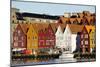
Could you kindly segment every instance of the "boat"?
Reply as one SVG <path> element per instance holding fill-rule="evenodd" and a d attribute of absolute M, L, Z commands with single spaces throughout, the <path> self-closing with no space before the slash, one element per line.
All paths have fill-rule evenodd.
<path fill-rule="evenodd" d="M 65 51 L 66 52 L 63 52 L 61 56 L 58 57 L 60 58 L 64 58 L 62 59 L 67 58 L 73 58 L 74 56 L 75 55 L 67 51 Z"/>

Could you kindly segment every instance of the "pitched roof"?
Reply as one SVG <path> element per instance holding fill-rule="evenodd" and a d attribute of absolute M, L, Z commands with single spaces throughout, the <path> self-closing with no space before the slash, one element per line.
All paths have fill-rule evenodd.
<path fill-rule="evenodd" d="M 45 30 L 48 26 L 48 23 L 33 23 L 32 25 L 36 32 L 37 33 L 42 30 L 45 31 Z"/>
<path fill-rule="evenodd" d="M 85 25 L 80 25 L 72 24 L 68 24 L 70 29 L 73 34 L 78 34 L 76 33 L 81 32 L 84 26 Z"/>
<path fill-rule="evenodd" d="M 51 26 L 54 32 L 55 33 L 56 33 L 58 26 L 58 24 L 56 23 L 50 23 Z"/>
<path fill-rule="evenodd" d="M 63 17 L 64 16 L 60 17 L 60 20 L 63 22 L 61 23 L 66 23 L 66 21 L 70 21 L 69 18 Z"/>
<path fill-rule="evenodd" d="M 62 31 L 63 33 L 65 31 L 66 25 L 67 24 L 60 24 Z"/>
<path fill-rule="evenodd" d="M 22 30 L 24 33 L 25 34 L 27 34 L 28 30 L 30 25 L 28 24 L 18 24 L 21 26 Z"/>
<path fill-rule="evenodd" d="M 70 22 L 72 23 L 77 20 L 75 19 L 77 18 L 70 18 Z"/>
<path fill-rule="evenodd" d="M 85 26 L 88 32 L 89 34 L 90 32 L 90 30 L 95 30 L 95 26 L 89 25 L 87 25 Z"/>
<path fill-rule="evenodd" d="M 76 18 L 79 23 L 81 22 L 82 18 Z"/>
<path fill-rule="evenodd" d="M 86 17 L 86 19 L 87 19 L 89 23 L 93 22 L 93 20 L 96 18 L 93 16 L 89 16 L 91 17 Z M 94 23 L 95 23 L 96 22 L 94 22 Z"/>

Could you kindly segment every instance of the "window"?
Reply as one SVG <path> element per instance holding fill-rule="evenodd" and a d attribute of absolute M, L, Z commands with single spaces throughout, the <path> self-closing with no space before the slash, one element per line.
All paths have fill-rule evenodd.
<path fill-rule="evenodd" d="M 47 40 L 46 43 L 46 45 L 50 45 L 49 40 Z"/>
<path fill-rule="evenodd" d="M 39 44 L 39 45 L 43 45 L 44 43 L 44 41 L 40 41 Z"/>
<path fill-rule="evenodd" d="M 93 45 L 93 40 L 91 40 L 92 42 Z"/>
<path fill-rule="evenodd" d="M 85 41 L 85 44 L 88 44 L 88 41 Z"/>
<path fill-rule="evenodd" d="M 36 39 L 37 39 L 36 35 L 35 38 Z"/>
<path fill-rule="evenodd" d="M 14 23 L 14 20 L 11 22 Z"/>
<path fill-rule="evenodd" d="M 14 40 L 16 40 L 16 36 L 15 35 Z"/>
<path fill-rule="evenodd" d="M 18 40 L 18 37 L 16 36 L 15 35 L 14 40 Z"/>
<path fill-rule="evenodd" d="M 81 38 L 83 38 L 83 34 L 82 33 Z"/>
<path fill-rule="evenodd" d="M 67 51 L 69 51 L 69 47 L 68 46 Z"/>
<path fill-rule="evenodd" d="M 32 34 L 34 32 L 32 29 Z"/>
<path fill-rule="evenodd" d="M 24 40 L 24 37 L 22 35 L 21 40 Z"/>
<path fill-rule="evenodd" d="M 17 47 L 18 45 L 18 43 L 16 42 L 14 42 L 14 46 Z"/>
<path fill-rule="evenodd" d="M 18 30 L 18 34 L 20 34 L 20 32 L 22 31 Z"/>
<path fill-rule="evenodd" d="M 83 44 L 83 39 L 81 42 L 82 46 Z"/>
<path fill-rule="evenodd" d="M 53 40 L 52 45 L 56 45 L 55 44 Z"/>
<path fill-rule="evenodd" d="M 22 46 L 23 48 L 24 44 L 22 41 Z"/>
<path fill-rule="evenodd" d="M 63 37 L 60 37 L 60 40 L 63 40 Z"/>
<path fill-rule="evenodd" d="M 86 33 L 86 31 L 83 31 L 83 33 Z"/>
<path fill-rule="evenodd" d="M 86 33 L 85 38 L 88 38 L 88 34 L 87 35 Z"/>
<path fill-rule="evenodd" d="M 85 52 L 88 52 L 88 48 L 84 49 L 87 51 Z"/>

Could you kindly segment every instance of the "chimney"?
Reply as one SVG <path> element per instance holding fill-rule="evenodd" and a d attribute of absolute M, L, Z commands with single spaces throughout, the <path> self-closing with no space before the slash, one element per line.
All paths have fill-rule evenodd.
<path fill-rule="evenodd" d="M 64 16 L 64 17 L 68 18 L 72 15 L 70 13 L 66 13 L 65 11 Z"/>

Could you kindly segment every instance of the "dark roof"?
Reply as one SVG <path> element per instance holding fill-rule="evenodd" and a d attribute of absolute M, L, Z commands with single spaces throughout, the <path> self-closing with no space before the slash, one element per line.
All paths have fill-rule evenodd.
<path fill-rule="evenodd" d="M 40 18 L 47 19 L 58 20 L 59 18 L 59 16 L 55 16 L 51 15 L 42 14 L 30 13 L 22 13 L 22 16 L 25 17 L 29 17 Z"/>

